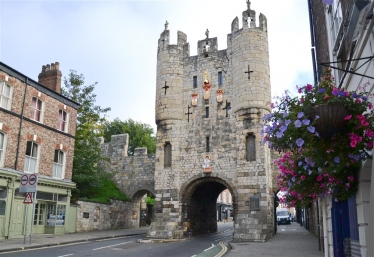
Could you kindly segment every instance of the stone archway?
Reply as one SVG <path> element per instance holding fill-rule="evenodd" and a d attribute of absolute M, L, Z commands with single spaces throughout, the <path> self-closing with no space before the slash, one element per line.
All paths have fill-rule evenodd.
<path fill-rule="evenodd" d="M 237 211 L 237 203 L 236 205 L 237 194 L 232 184 L 222 178 L 216 177 L 199 177 L 194 179 L 193 178 L 188 181 L 182 186 L 180 203 L 182 203 L 181 214 L 182 222 L 187 222 L 188 226 L 192 229 L 194 235 L 198 235 L 215 232 L 217 231 L 216 206 L 217 198 L 222 191 L 227 189 L 231 192 L 234 212 L 234 222 Z"/>
<path fill-rule="evenodd" d="M 132 211 L 137 211 L 135 215 L 139 225 L 139 227 L 144 227 L 150 225 L 153 217 L 154 209 L 152 204 L 148 204 L 145 200 L 146 197 L 149 196 L 154 199 L 155 196 L 153 192 L 147 189 L 139 189 L 135 191 L 135 193 L 131 195 L 131 198 L 134 204 L 134 210 Z"/>

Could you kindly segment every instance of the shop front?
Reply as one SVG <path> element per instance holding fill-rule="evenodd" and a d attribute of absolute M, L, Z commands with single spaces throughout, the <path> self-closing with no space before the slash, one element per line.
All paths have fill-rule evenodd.
<path fill-rule="evenodd" d="M 68 219 L 69 215 L 76 216 L 76 208 L 71 208 L 70 204 L 71 190 L 75 187 L 75 183 L 69 181 L 57 180 L 41 176 L 38 177 L 38 182 L 36 196 L 35 193 L 31 193 L 32 199 L 32 203 L 25 203 L 27 193 L 19 191 L 20 180 L 22 173 L 12 170 L 4 169 L 0 169 L 0 239 L 16 238 L 22 237 L 31 233 L 36 234 L 63 234 L 69 232 L 75 232 L 75 219 Z"/>

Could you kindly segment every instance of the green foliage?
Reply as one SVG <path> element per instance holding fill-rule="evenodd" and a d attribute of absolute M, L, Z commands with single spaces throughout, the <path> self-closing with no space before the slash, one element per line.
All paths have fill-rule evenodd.
<path fill-rule="evenodd" d="M 93 92 L 97 83 L 90 85 L 84 85 L 84 77 L 82 74 L 78 75 L 75 70 L 71 70 L 67 78 L 64 78 L 64 85 L 62 89 L 62 94 L 67 97 L 80 104 L 77 114 L 77 120 L 73 168 L 73 174 L 72 179 L 77 185 L 77 189 L 73 191 L 72 199 L 74 200 L 80 198 L 90 198 L 96 195 L 97 191 L 104 187 L 104 182 L 111 179 L 111 174 L 109 174 L 100 170 L 100 166 L 98 165 L 103 159 L 97 138 L 100 136 L 100 128 L 105 121 L 105 115 L 103 115 L 111 109 L 107 108 L 104 109 L 95 104 L 96 100 L 96 96 Z"/>
<path fill-rule="evenodd" d="M 126 201 L 130 201 L 130 200 L 124 193 L 120 191 L 111 178 L 104 178 L 101 183 L 102 183 L 102 188 L 105 190 L 95 190 L 94 194 L 91 197 L 87 198 L 81 198 L 81 200 L 87 200 L 95 202 L 105 203 L 109 203 L 111 198 L 112 199 Z"/>
<path fill-rule="evenodd" d="M 105 142 L 110 142 L 112 135 L 125 134 L 129 134 L 129 139 L 128 156 L 133 156 L 135 148 L 140 147 L 147 147 L 148 151 L 149 155 L 155 153 L 156 149 L 156 139 L 153 135 L 153 130 L 151 126 L 147 124 L 142 123 L 129 119 L 125 121 L 121 121 L 118 117 L 111 122 L 104 123 L 103 130 L 104 138 Z"/>
<path fill-rule="evenodd" d="M 147 196 L 146 200 L 146 204 L 149 205 L 154 205 L 155 203 L 155 199 L 148 196 Z"/>

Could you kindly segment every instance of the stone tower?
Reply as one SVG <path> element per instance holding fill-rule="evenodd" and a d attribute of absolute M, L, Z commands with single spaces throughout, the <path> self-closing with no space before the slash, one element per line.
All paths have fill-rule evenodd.
<path fill-rule="evenodd" d="M 166 23 L 158 41 L 156 102 L 157 143 L 155 173 L 155 189 L 156 195 L 155 216 L 148 234 L 148 238 L 179 238 L 183 236 L 183 230 L 187 227 L 192 229 L 194 235 L 217 231 L 216 210 L 216 201 L 219 194 L 226 188 L 231 192 L 233 199 L 234 241 L 265 241 L 273 235 L 273 209 L 272 178 L 270 150 L 261 143 L 261 117 L 270 112 L 271 91 L 266 17 L 260 13 L 258 26 L 256 28 L 256 12 L 250 9 L 250 1 L 247 8 L 242 15 L 242 28 L 239 28 L 239 21 L 237 17 L 233 20 L 230 33 L 227 37 L 227 49 L 218 51 L 217 38 L 210 38 L 208 29 L 204 39 L 198 41 L 197 56 L 190 56 L 187 35 L 179 31 L 177 45 L 169 45 L 170 34 Z"/>

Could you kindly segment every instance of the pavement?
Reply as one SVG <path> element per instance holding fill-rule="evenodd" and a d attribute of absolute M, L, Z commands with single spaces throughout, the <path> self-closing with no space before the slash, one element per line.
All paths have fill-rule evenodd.
<path fill-rule="evenodd" d="M 99 240 L 128 236 L 141 235 L 145 235 L 150 227 L 141 227 L 143 228 L 127 229 L 107 230 L 101 231 L 97 231 L 77 233 L 59 235 L 45 234 L 33 234 L 30 245 L 30 236 L 26 237 L 26 244 L 24 244 L 24 238 L 4 240 L 0 240 L 0 253 L 14 251 L 31 249 L 54 246 L 81 242 Z"/>
<path fill-rule="evenodd" d="M 232 250 L 224 255 L 230 257 L 294 257 L 298 256 L 309 257 L 322 257 L 323 253 L 318 250 L 318 242 L 317 237 L 306 230 L 297 223 L 293 223 L 290 225 L 282 225 L 278 227 L 277 234 L 267 242 L 263 243 L 230 243 Z M 143 228 L 97 231 L 59 235 L 43 234 L 34 234 L 30 243 L 30 237 L 26 237 L 26 244 L 24 244 L 24 238 L 4 240 L 0 240 L 0 254 L 6 252 L 46 247 L 90 241 L 137 235 L 145 235 L 150 227 L 143 227 Z M 221 256 L 225 254 L 222 250 L 226 246 L 218 245 L 210 251 L 214 254 L 210 256 Z"/>
<path fill-rule="evenodd" d="M 318 250 L 318 238 L 296 222 L 294 222 L 289 225 L 281 225 L 278 227 L 277 234 L 275 235 L 265 243 L 230 243 L 232 250 L 225 256 L 232 257 L 297 257 L 301 256 L 306 257 L 320 257 L 324 256 L 323 252 Z"/>

